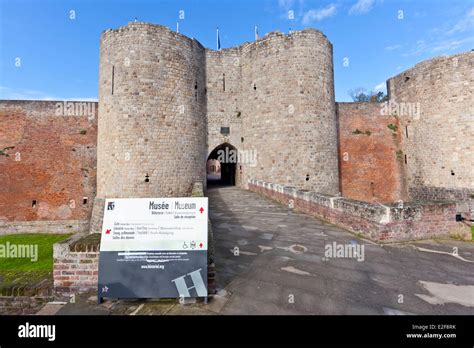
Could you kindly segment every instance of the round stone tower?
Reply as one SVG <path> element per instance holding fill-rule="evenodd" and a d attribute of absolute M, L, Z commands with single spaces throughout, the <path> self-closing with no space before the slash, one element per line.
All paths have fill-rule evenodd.
<path fill-rule="evenodd" d="M 266 35 L 263 39 L 242 46 L 242 91 L 245 102 L 242 107 L 243 148 L 257 151 L 257 166 L 246 166 L 244 173 L 247 179 L 256 179 L 334 195 L 339 192 L 339 181 L 337 143 L 337 126 L 335 110 L 332 45 L 323 33 L 313 29 L 307 29 L 287 35 L 277 32 Z"/>
<path fill-rule="evenodd" d="M 206 133 L 205 58 L 204 49 L 200 43 L 161 26 L 137 22 L 115 30 L 107 30 L 101 34 L 99 78 L 98 145 L 97 172 L 97 196 L 91 224 L 91 231 L 97 232 L 105 198 L 188 196 L 194 182 L 205 180 L 205 164 L 207 147 Z"/>
<path fill-rule="evenodd" d="M 472 200 L 474 192 L 474 174 L 472 162 L 474 155 L 474 100 L 472 86 L 474 78 L 474 52 L 470 51 L 450 56 L 444 56 L 421 62 L 410 69 L 388 80 L 388 88 L 390 100 L 386 112 L 399 118 L 402 129 L 402 148 L 410 200 Z"/>

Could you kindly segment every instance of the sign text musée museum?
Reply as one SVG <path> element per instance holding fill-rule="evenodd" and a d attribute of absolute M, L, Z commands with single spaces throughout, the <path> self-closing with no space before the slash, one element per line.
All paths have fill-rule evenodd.
<path fill-rule="evenodd" d="M 207 296 L 208 202 L 207 198 L 138 198 L 134 199 L 106 199 L 105 206 L 100 248 L 98 294 L 99 300 L 103 298 L 158 298 L 203 297 Z"/>

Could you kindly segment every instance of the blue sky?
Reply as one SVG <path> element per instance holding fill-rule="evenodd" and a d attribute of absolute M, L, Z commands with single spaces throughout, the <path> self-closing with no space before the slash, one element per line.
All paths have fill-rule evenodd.
<path fill-rule="evenodd" d="M 77 99 L 95 100 L 98 94 L 99 37 L 103 30 L 122 26 L 135 19 L 164 25 L 175 29 L 180 10 L 184 10 L 184 19 L 180 20 L 180 32 L 198 40 L 206 47 L 215 48 L 216 26 L 220 28 L 221 44 L 223 48 L 237 45 L 254 39 L 254 26 L 258 25 L 259 35 L 277 30 L 287 33 L 289 29 L 316 28 L 324 32 L 334 46 L 335 91 L 337 101 L 350 101 L 348 90 L 358 87 L 374 90 L 382 88 L 386 79 L 397 74 L 419 62 L 432 57 L 468 51 L 474 48 L 474 1 L 462 0 L 293 0 L 153 0 L 109 0 L 0 0 L 0 99 Z M 76 18 L 71 19 L 72 10 Z"/>

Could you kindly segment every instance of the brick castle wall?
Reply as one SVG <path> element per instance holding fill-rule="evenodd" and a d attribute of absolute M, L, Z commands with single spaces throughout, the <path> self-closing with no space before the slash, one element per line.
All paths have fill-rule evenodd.
<path fill-rule="evenodd" d="M 405 186 L 403 174 L 403 158 L 400 145 L 401 130 L 397 117 L 381 115 L 382 104 L 374 103 L 335 103 L 338 117 L 339 142 L 340 177 L 342 193 L 344 197 L 371 202 L 393 202 L 406 199 Z"/>
<path fill-rule="evenodd" d="M 100 232 L 104 197 L 184 196 L 189 195 L 193 182 L 205 180 L 207 155 L 218 145 L 227 143 L 257 156 L 255 165 L 245 163 L 237 167 L 237 184 L 246 188 L 249 179 L 255 178 L 307 190 L 334 195 L 341 190 L 346 197 L 373 202 L 392 202 L 398 200 L 458 200 L 458 211 L 467 212 L 473 207 L 474 180 L 471 162 L 474 147 L 472 82 L 473 52 L 425 61 L 388 81 L 390 102 L 399 108 L 378 116 L 379 104 L 337 103 L 338 119 L 334 97 L 332 45 L 321 32 L 311 29 L 285 34 L 274 32 L 256 41 L 220 51 L 206 49 L 198 42 L 161 26 L 144 23 L 131 23 L 123 28 L 102 32 L 99 77 L 99 104 L 94 103 L 94 116 L 56 114 L 56 102 L 0 101 L 0 178 L 4 184 L 0 189 L 0 233 L 62 231 L 58 222 L 64 222 L 66 231 L 85 231 L 92 211 L 91 232 Z M 419 115 L 407 114 L 407 105 L 420 102 Z M 221 134 L 221 127 L 230 127 L 230 135 Z M 94 193 L 97 167 L 97 198 Z"/>
<path fill-rule="evenodd" d="M 294 209 L 320 218 L 377 242 L 385 243 L 442 237 L 447 237 L 452 234 L 470 236 L 470 226 L 463 223 L 454 221 L 457 210 L 455 202 L 439 202 L 407 203 L 401 206 L 395 205 L 381 205 L 307 191 L 303 191 L 292 187 L 268 183 L 257 180 L 249 180 L 249 190 L 256 192 L 288 206 L 292 205 Z M 466 218 L 471 217 L 467 213 Z"/>
<path fill-rule="evenodd" d="M 96 189 L 96 151 L 97 123 L 97 102 L 89 102 L 37 101 L 0 101 L 0 189 L 0 234 L 26 232 L 66 232 L 87 230 Z M 59 221 L 64 222 L 62 230 L 58 226 Z"/>
<path fill-rule="evenodd" d="M 99 248 L 99 243 L 94 244 L 86 243 L 82 244 L 78 243 L 83 236 L 78 234 L 64 241 L 54 244 L 53 257 L 54 257 L 53 272 L 53 284 L 56 295 L 66 295 L 97 290 L 98 282 Z"/>

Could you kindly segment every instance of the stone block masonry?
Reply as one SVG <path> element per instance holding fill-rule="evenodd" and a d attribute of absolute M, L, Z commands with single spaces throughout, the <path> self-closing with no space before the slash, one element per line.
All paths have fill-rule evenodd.
<path fill-rule="evenodd" d="M 100 232 L 100 200 L 106 198 L 187 196 L 195 180 L 205 181 L 207 156 L 217 146 L 228 142 L 239 151 L 247 151 L 256 155 L 257 164 L 239 163 L 235 176 L 238 185 L 245 186 L 247 177 L 256 174 L 271 181 L 282 182 L 327 193 L 337 193 L 339 186 L 336 123 L 334 96 L 332 45 L 322 33 L 312 28 L 290 34 L 270 33 L 260 40 L 222 51 L 207 50 L 197 41 L 172 31 L 164 26 L 135 22 L 115 30 L 105 30 L 101 36 L 99 79 L 99 112 L 97 168 L 97 196 L 91 223 L 91 233 Z M 223 133 L 222 129 L 230 129 L 230 134 Z"/>
<path fill-rule="evenodd" d="M 474 200 L 474 99 L 473 95 L 474 73 L 474 51 L 449 56 L 439 57 L 419 63 L 412 68 L 388 80 L 388 88 L 390 103 L 389 111 L 399 118 L 402 131 L 402 150 L 406 158 L 406 171 L 408 191 L 411 199 L 452 199 L 463 201 Z"/>
<path fill-rule="evenodd" d="M 185 197 L 190 194 L 194 181 L 204 181 L 207 146 L 205 63 L 205 49 L 199 42 L 161 26 L 137 22 L 115 30 L 106 30 L 101 36 L 99 78 L 99 107 L 97 181 L 97 198 Z"/>
<path fill-rule="evenodd" d="M 456 209 L 456 202 L 442 202 L 406 203 L 400 207 L 396 205 L 382 205 L 365 202 L 313 192 L 251 179 L 249 183 L 249 190 L 256 192 L 286 205 L 291 205 L 296 210 L 321 218 L 350 231 L 377 242 L 386 243 L 430 238 L 447 237 L 452 233 L 462 230 L 467 234 L 470 228 L 465 224 L 455 221 Z"/>
<path fill-rule="evenodd" d="M 51 295 L 42 296 L 32 295 L 25 296 L 0 296 L 0 315 L 33 315 L 37 313 L 43 306 L 55 298 Z"/>
<path fill-rule="evenodd" d="M 89 232 L 90 224 L 89 220 L 58 220 L 54 221 L 48 220 L 45 221 L 37 220 L 35 221 L 0 221 L 0 235 L 28 233 L 50 233 L 57 234 L 80 233 L 85 233 Z"/>
<path fill-rule="evenodd" d="M 237 186 L 246 187 L 247 178 L 260 177 L 266 180 L 334 194 L 339 191 L 339 178 L 338 174 L 336 120 L 334 94 L 332 45 L 323 33 L 314 29 L 305 29 L 288 35 L 278 32 L 269 33 L 261 39 L 232 48 L 216 51 L 206 49 L 207 109 L 208 135 L 208 155 L 215 148 L 223 143 L 229 143 L 242 152 L 256 154 L 256 163 L 239 163 L 236 178 Z M 224 135 L 220 133 L 221 127 L 230 127 L 230 134 Z"/>
<path fill-rule="evenodd" d="M 199 42 L 160 26 L 146 23 L 135 22 L 116 30 L 106 30 L 101 36 L 99 78 L 99 108 L 97 164 L 97 196 L 91 223 L 91 233 L 99 233 L 101 228 L 101 200 L 109 198 L 172 197 L 189 196 L 194 182 L 205 180 L 206 173 L 207 131 L 206 106 L 205 50 Z"/>
<path fill-rule="evenodd" d="M 194 182 L 206 180 L 206 161 L 213 150 L 228 146 L 235 147 L 240 158 L 250 154 L 251 163 L 239 163 L 231 169 L 237 185 L 246 189 L 249 179 L 255 178 L 299 189 L 374 203 L 412 201 L 455 200 L 457 212 L 468 214 L 474 209 L 474 180 L 472 166 L 474 143 L 474 99 L 472 95 L 474 51 L 428 60 L 388 80 L 389 102 L 384 114 L 380 113 L 382 105 L 363 103 L 334 103 L 333 45 L 322 32 L 312 29 L 284 33 L 272 32 L 257 40 L 231 48 L 216 51 L 203 47 L 199 42 L 160 25 L 133 21 L 122 28 L 105 30 L 101 35 L 99 74 L 99 103 L 76 102 L 71 110 L 65 102 L 58 115 L 57 102 L 35 101 L 0 101 L 0 234 L 26 232 L 83 232 L 90 220 L 90 233 L 101 231 L 104 198 L 170 197 L 189 196 Z M 90 115 L 83 114 L 89 105 L 95 107 Z"/>
<path fill-rule="evenodd" d="M 4 315 L 35 314 L 43 306 L 48 302 L 53 300 L 52 284 L 53 280 L 50 271 L 34 271 L 30 272 L 7 270 L 2 270 L 2 279 L 0 279 L 0 315 Z"/>

